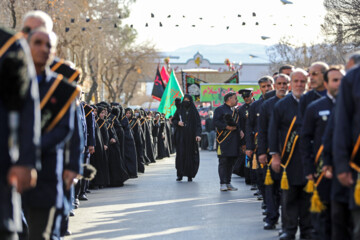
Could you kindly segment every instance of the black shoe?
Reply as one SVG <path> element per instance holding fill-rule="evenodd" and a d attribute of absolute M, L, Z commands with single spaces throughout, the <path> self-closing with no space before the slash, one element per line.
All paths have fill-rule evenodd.
<path fill-rule="evenodd" d="M 257 187 L 253 185 L 250 189 L 250 190 L 255 191 L 253 190 L 258 190 L 258 188 Z"/>
<path fill-rule="evenodd" d="M 134 175 L 136 176 L 129 176 L 129 178 L 138 178 L 138 176 Z"/>
<path fill-rule="evenodd" d="M 268 215 L 268 211 L 264 210 L 262 213 L 262 215 L 263 215 L 267 216 Z"/>
<path fill-rule="evenodd" d="M 89 193 L 88 194 L 92 192 L 90 190 L 86 190 L 85 193 Z"/>
<path fill-rule="evenodd" d="M 177 181 L 182 181 L 182 177 L 180 177 L 178 176 L 176 180 Z"/>
<path fill-rule="evenodd" d="M 80 204 L 80 202 L 78 198 L 76 198 L 74 202 L 74 205 L 79 206 Z"/>
<path fill-rule="evenodd" d="M 266 222 L 267 217 L 264 217 L 263 220 L 263 222 Z"/>
<path fill-rule="evenodd" d="M 68 236 L 72 234 L 71 231 L 67 230 L 66 229 L 65 236 Z"/>
<path fill-rule="evenodd" d="M 279 238 L 279 240 L 295 240 L 295 236 L 293 235 L 288 234 L 288 233 L 285 232 L 281 234 Z"/>
<path fill-rule="evenodd" d="M 85 194 L 81 194 L 79 197 L 79 200 L 86 201 L 88 200 L 87 196 Z"/>
<path fill-rule="evenodd" d="M 69 216 L 71 217 L 75 216 L 75 214 L 73 210 L 69 212 Z"/>
<path fill-rule="evenodd" d="M 258 191 L 253 194 L 254 196 L 258 196 L 262 194 Z"/>
<path fill-rule="evenodd" d="M 276 228 L 275 224 L 273 224 L 265 223 L 264 228 L 266 230 L 272 230 Z"/>
<path fill-rule="evenodd" d="M 313 239 L 311 235 L 312 234 L 300 234 L 300 239 L 303 240 L 309 240 Z"/>
<path fill-rule="evenodd" d="M 257 200 L 262 201 L 263 200 L 263 196 L 261 195 L 260 194 L 257 198 Z"/>
<path fill-rule="evenodd" d="M 266 204 L 263 202 L 261 206 L 261 208 L 265 210 L 266 208 Z"/>
<path fill-rule="evenodd" d="M 188 177 L 188 182 L 192 182 L 192 178 L 190 177 Z"/>
<path fill-rule="evenodd" d="M 283 229 L 280 229 L 278 235 L 280 236 L 284 233 Z"/>

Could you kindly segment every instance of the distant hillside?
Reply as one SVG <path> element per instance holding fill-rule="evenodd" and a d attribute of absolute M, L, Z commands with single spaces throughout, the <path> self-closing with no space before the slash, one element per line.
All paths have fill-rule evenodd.
<path fill-rule="evenodd" d="M 235 43 L 233 44 L 209 45 L 194 45 L 178 49 L 172 52 L 164 52 L 161 54 L 165 57 L 170 56 L 175 57 L 179 57 L 178 59 L 172 58 L 170 59 L 170 63 L 176 63 L 185 62 L 189 59 L 193 57 L 197 52 L 201 53 L 205 59 L 207 59 L 212 63 L 223 63 L 227 57 L 231 62 L 240 63 L 238 62 L 247 63 L 269 63 L 268 58 L 266 54 L 266 48 L 269 46 L 258 44 Z M 259 57 L 257 58 L 250 58 L 249 56 L 250 54 Z"/>

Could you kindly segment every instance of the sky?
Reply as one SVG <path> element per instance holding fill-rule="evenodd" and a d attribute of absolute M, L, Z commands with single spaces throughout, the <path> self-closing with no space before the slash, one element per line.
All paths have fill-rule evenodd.
<path fill-rule="evenodd" d="M 320 31 L 320 25 L 323 21 L 325 13 L 322 0 L 288 0 L 294 3 L 283 5 L 280 0 L 137 0 L 131 7 L 130 17 L 123 22 L 132 25 L 138 32 L 137 43 L 150 42 L 154 44 L 159 51 L 169 52 L 181 48 L 193 45 L 215 45 L 227 43 L 248 43 L 270 45 L 276 44 L 280 38 L 285 36 L 290 37 L 293 44 L 298 45 L 305 43 L 315 43 L 323 41 Z M 261 36 L 271 37 L 262 41 Z M 155 14 L 153 19 L 151 13 Z M 160 23 L 164 26 L 159 27 Z"/>

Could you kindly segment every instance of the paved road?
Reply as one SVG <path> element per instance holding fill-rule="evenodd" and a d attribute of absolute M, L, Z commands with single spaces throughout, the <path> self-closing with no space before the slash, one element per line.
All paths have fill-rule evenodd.
<path fill-rule="evenodd" d="M 90 201 L 82 201 L 79 209 L 75 210 L 76 216 L 70 218 L 70 229 L 73 233 L 68 239 L 78 240 L 83 239 L 109 239 L 128 240 L 139 239 L 154 240 L 162 239 L 166 240 L 173 239 L 200 240 L 204 239 L 225 240 L 240 239 L 252 240 L 277 239 L 277 230 L 266 231 L 262 229 L 263 225 L 260 205 L 262 204 L 253 197 L 249 187 L 245 185 L 243 179 L 233 175 L 233 185 L 240 189 L 236 192 L 220 192 L 217 170 L 217 159 L 215 152 L 201 151 L 201 159 L 199 172 L 193 182 L 186 181 L 176 182 L 176 174 L 174 166 L 174 157 L 158 161 L 154 164 L 147 167 L 146 172 L 137 179 L 128 180 L 123 187 L 94 190 L 88 196 Z"/>

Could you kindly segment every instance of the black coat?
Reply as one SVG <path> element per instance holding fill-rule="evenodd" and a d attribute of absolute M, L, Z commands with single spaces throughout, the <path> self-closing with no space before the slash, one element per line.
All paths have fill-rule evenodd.
<path fill-rule="evenodd" d="M 260 108 L 263 102 L 264 102 L 264 98 L 261 96 L 257 101 L 253 102 L 250 106 L 248 113 L 249 114 L 246 123 L 246 132 L 245 136 L 246 144 L 246 149 L 249 150 L 255 150 L 256 146 L 255 141 L 255 135 L 258 131 L 258 121 L 260 114 Z"/>
<path fill-rule="evenodd" d="M 335 107 L 334 107 L 331 114 L 327 124 L 323 138 L 323 142 L 324 148 L 323 153 L 324 165 L 330 166 L 334 167 L 333 158 L 333 151 L 332 147 L 333 139 L 333 134 L 335 126 Z M 332 200 L 343 203 L 348 203 L 349 201 L 349 195 L 350 189 L 341 185 L 338 179 L 334 173 L 331 184 L 331 200 Z"/>
<path fill-rule="evenodd" d="M 220 146 L 221 153 L 222 154 L 217 156 L 221 157 L 236 157 L 239 155 L 240 151 L 240 130 L 241 126 L 240 125 L 240 121 L 238 121 L 237 124 L 237 129 L 231 132 L 225 140 L 221 143 L 217 142 L 216 148 L 217 150 Z M 227 114 L 233 115 L 233 111 L 228 105 L 224 104 L 214 110 L 214 122 L 216 127 L 216 131 L 219 133 L 225 129 L 227 125 L 224 116 Z M 234 109 L 234 111 L 239 111 L 235 109 Z"/>
<path fill-rule="evenodd" d="M 327 96 L 321 98 L 310 103 L 306 109 L 304 114 L 303 121 L 300 138 L 300 147 L 304 168 L 304 172 L 305 176 L 311 174 L 320 173 L 321 169 L 323 165 L 323 157 L 319 158 L 317 166 L 315 164 L 315 158 L 319 149 L 321 145 L 326 126 L 330 117 L 331 112 L 334 106 L 334 104 L 331 99 Z M 317 188 L 321 199 L 326 202 L 330 202 L 330 196 L 331 182 L 329 179 L 323 178 L 321 182 Z"/>
<path fill-rule="evenodd" d="M 335 126 L 333 144 L 333 150 L 334 156 L 333 156 L 335 172 L 335 176 L 341 173 L 348 172 L 352 172 L 354 181 L 356 184 L 357 172 L 349 167 L 349 161 L 353 148 L 360 133 L 360 80 L 360 67 L 356 67 L 348 72 L 342 80 L 337 100 L 335 115 Z M 359 209 L 359 207 L 355 205 L 353 196 L 355 184 L 354 184 L 350 193 L 350 208 L 352 209 L 356 208 Z M 355 162 L 359 165 L 360 159 L 358 152 Z"/>
<path fill-rule="evenodd" d="M 298 111 L 297 118 L 297 125 L 300 129 L 301 128 L 303 121 L 304 114 L 307 107 L 310 103 L 322 97 L 322 95 L 318 92 L 314 90 L 311 90 L 302 96 L 300 99 Z"/>
<path fill-rule="evenodd" d="M 178 112 L 177 110 L 172 120 L 172 121 L 175 126 L 178 126 L 179 121 L 184 122 L 184 127 L 179 127 L 177 130 L 177 134 L 178 140 L 176 144 L 176 168 L 179 176 L 185 176 L 189 177 L 194 178 L 198 170 L 199 166 L 199 155 L 198 144 L 194 138 L 201 136 L 201 122 L 199 114 L 193 103 L 191 101 L 191 106 L 188 107 L 182 106 Z"/>
<path fill-rule="evenodd" d="M 269 149 L 268 142 L 268 129 L 272 113 L 275 105 L 280 99 L 276 96 L 274 96 L 264 102 L 261 106 L 259 119 L 258 136 L 258 155 L 264 154 L 268 153 L 268 147 Z"/>
<path fill-rule="evenodd" d="M 280 100 L 276 103 L 271 118 L 269 127 L 268 138 L 270 153 L 278 153 L 281 155 L 282 150 L 285 143 L 286 136 L 290 126 L 293 119 L 298 113 L 298 107 L 299 103 L 295 100 L 292 94 L 289 94 Z M 292 157 L 289 164 L 286 169 L 289 182 L 290 185 L 305 185 L 306 181 L 303 172 L 303 166 L 301 158 L 300 151 L 298 143 L 297 143 L 294 149 Z M 293 129 L 297 129 L 296 124 Z"/>

